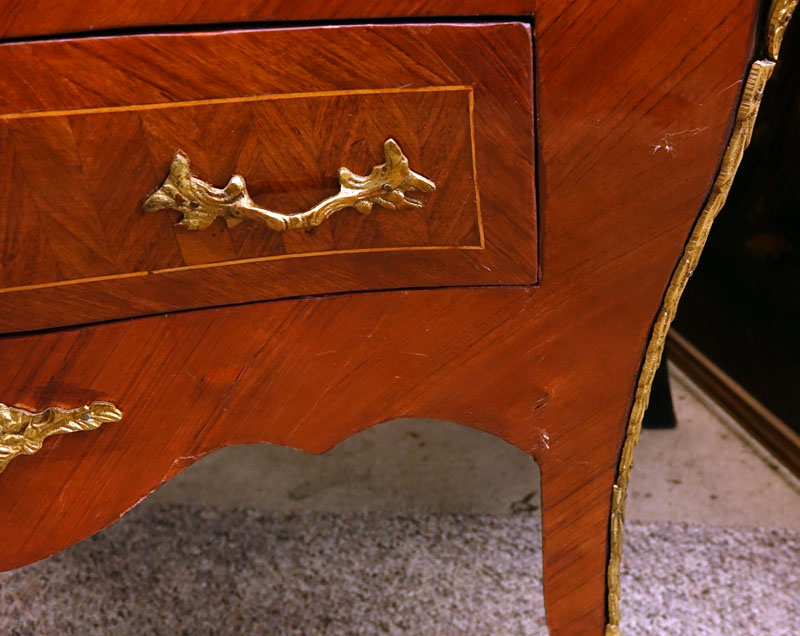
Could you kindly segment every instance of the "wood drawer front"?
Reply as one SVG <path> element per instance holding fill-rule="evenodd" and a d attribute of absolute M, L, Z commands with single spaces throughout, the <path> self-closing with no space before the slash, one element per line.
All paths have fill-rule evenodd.
<path fill-rule="evenodd" d="M 0 332 L 27 330 L 157 312 L 310 294 L 417 287 L 533 284 L 537 278 L 531 37 L 527 24 L 507 23 L 474 25 L 387 25 L 113 37 L 8 44 L 0 46 L 0 92 L 4 97 L 0 110 L 0 292 L 4 308 Z M 393 210 L 375 205 L 370 215 L 346 207 L 312 230 L 276 231 L 252 219 L 230 227 L 220 218 L 203 230 L 175 226 L 182 214 L 171 210 L 143 213 L 143 200 L 163 182 L 178 149 L 190 157 L 192 174 L 221 189 L 235 173 L 244 176 L 248 193 L 258 205 L 287 214 L 307 209 L 338 191 L 337 172 L 342 165 L 361 175 L 385 161 L 383 143 L 394 138 L 414 171 L 435 182 L 436 191 L 408 194 L 423 203 L 421 209 Z"/>

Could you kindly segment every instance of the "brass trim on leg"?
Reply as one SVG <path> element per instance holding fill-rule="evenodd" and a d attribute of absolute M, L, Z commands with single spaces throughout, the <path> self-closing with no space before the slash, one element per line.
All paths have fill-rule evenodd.
<path fill-rule="evenodd" d="M 123 413 L 113 404 L 105 402 L 93 402 L 93 403 L 68 410 L 52 407 L 36 413 L 22 409 L 0 404 L 0 474 L 12 460 L 21 455 L 31 455 L 39 451 L 47 437 L 54 435 L 93 430 L 107 422 L 119 421 Z"/>
<path fill-rule="evenodd" d="M 667 334 L 676 312 L 678 303 L 686 285 L 697 264 L 714 220 L 724 205 L 745 149 L 749 144 L 766 82 L 772 75 L 785 28 L 799 0 L 774 0 L 770 10 L 766 36 L 769 59 L 756 61 L 751 66 L 737 112 L 735 125 L 710 195 L 700 215 L 671 280 L 652 332 L 638 381 L 611 501 L 609 558 L 607 572 L 607 616 L 606 636 L 621 636 L 620 621 L 620 569 L 622 554 L 622 535 L 626 494 L 633 462 L 633 454 L 639 438 L 643 416 L 648 404 L 653 378 L 660 364 Z"/>
<path fill-rule="evenodd" d="M 776 61 L 778 57 L 779 51 L 783 38 L 785 30 L 797 5 L 798 0 L 774 0 L 769 13 L 766 39 L 767 45 L 767 52 L 771 60 Z"/>

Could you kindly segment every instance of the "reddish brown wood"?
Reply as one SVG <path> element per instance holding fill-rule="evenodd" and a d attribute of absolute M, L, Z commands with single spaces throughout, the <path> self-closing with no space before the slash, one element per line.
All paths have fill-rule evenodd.
<path fill-rule="evenodd" d="M 158 25 L 187 25 L 257 21 L 268 22 L 311 20 L 345 20 L 375 18 L 447 17 L 491 15 L 496 16 L 529 16 L 533 14 L 534 0 L 390 0 L 330 0 L 326 2 L 314 0 L 175 0 L 168 2 L 161 0 L 138 0 L 134 2 L 109 3 L 103 0 L 61 0 L 57 3 L 47 0 L 6 0 L 0 10 L 0 37 L 14 37 L 126 27 L 142 27 Z"/>
<path fill-rule="evenodd" d="M 5 97 L 0 109 L 0 294 L 5 310 L 0 318 L 0 332 L 36 329 L 141 314 L 280 297 L 355 290 L 460 285 L 532 284 L 537 278 L 531 43 L 528 25 L 512 24 L 309 28 L 169 36 L 138 36 L 0 45 L 0 93 Z M 246 176 L 250 194 L 260 204 L 285 213 L 302 211 L 338 191 L 337 172 L 342 164 L 364 174 L 383 159 L 382 143 L 391 136 L 399 142 L 414 169 L 437 182 L 437 192 L 421 195 L 423 209 L 397 212 L 377 208 L 369 217 L 344 209 L 311 233 L 292 231 L 281 234 L 250 220 L 229 230 L 220 219 L 203 232 L 174 227 L 176 212 L 143 213 L 141 201 L 163 182 L 175 151 L 187 151 L 197 175 L 221 187 L 236 173 Z M 300 94 L 297 98 L 241 102 L 244 97 Z M 324 56 L 307 57 L 298 51 L 326 51 Z M 130 110 L 143 103 L 166 107 Z M 233 101 L 226 103 L 197 103 L 208 99 Z M 58 303 L 58 315 L 43 309 Z"/>
<path fill-rule="evenodd" d="M 637 330 L 605 303 L 592 303 L 597 294 L 613 293 L 620 280 L 632 285 L 637 278 L 614 263 L 609 276 L 597 289 L 569 286 L 556 296 L 580 303 L 581 313 L 567 323 L 556 301 L 550 310 L 538 307 L 539 293 L 525 290 L 450 290 L 370 294 L 260 304 L 127 321 L 43 335 L 8 338 L 0 348 L 0 368 L 15 370 L 3 380 L 4 394 L 16 404 L 34 408 L 45 404 L 74 405 L 95 399 L 111 399 L 124 411 L 124 419 L 94 432 L 52 438 L 38 456 L 15 459 L 2 475 L 3 505 L 0 514 L 0 569 L 15 567 L 50 554 L 109 524 L 156 486 L 204 454 L 223 445 L 265 441 L 319 453 L 368 426 L 393 417 L 425 416 L 455 421 L 497 434 L 535 456 L 543 471 L 545 542 L 551 611 L 570 617 L 563 625 L 602 624 L 608 498 L 632 382 L 640 362 L 635 350 L 647 331 L 644 306 L 636 307 Z M 587 347 L 587 337 L 601 321 L 608 337 Z M 576 606 L 592 611 L 589 619 L 574 616 Z"/>
<path fill-rule="evenodd" d="M 3 284 L 6 288 L 72 281 L 77 279 L 249 259 L 359 250 L 440 246 L 444 248 L 480 247 L 480 231 L 471 142 L 470 89 L 453 91 L 381 93 L 203 105 L 151 110 L 7 120 L 8 140 L 0 148 L 16 175 L 2 185 L 31 206 L 20 215 L 32 223 L 8 235 L 7 248 L 16 258 L 4 258 Z M 335 215 L 313 232 L 278 232 L 251 220 L 229 229 L 220 218 L 208 230 L 196 231 L 176 227 L 178 212 L 144 214 L 140 202 L 166 177 L 170 160 L 179 147 L 190 156 L 195 174 L 222 186 L 234 174 L 246 175 L 248 190 L 258 203 L 287 214 L 309 208 L 338 191 L 337 172 L 341 164 L 362 167 L 356 171 L 366 175 L 374 164 L 383 162 L 383 140 L 396 137 L 418 171 L 436 175 L 439 190 L 424 198 L 424 209 L 392 213 L 379 209 L 365 217 L 352 209 Z M 20 246 L 35 242 L 40 235 L 48 238 L 49 251 L 41 255 L 34 269 Z M 11 219 L 20 212 L 10 208 L 4 212 Z M 297 262 L 293 266 L 307 268 L 307 262 Z M 530 191 L 522 191 L 523 199 L 530 199 Z M 261 275 L 270 276 L 268 266 Z"/>
<path fill-rule="evenodd" d="M 644 349 L 668 282 L 711 183 L 728 136 L 742 80 L 751 55 L 758 3 L 711 0 L 565 2 L 540 2 L 536 25 L 541 274 L 539 287 L 401 291 L 280 301 L 146 318 L 49 333 L 7 337 L 0 341 L 0 376 L 4 402 L 34 408 L 76 405 L 92 399 L 111 399 L 125 411 L 125 419 L 97 431 L 53 438 L 37 456 L 16 459 L 2 475 L 3 506 L 0 510 L 0 568 L 16 567 L 51 553 L 107 525 L 156 486 L 204 453 L 228 444 L 268 440 L 318 453 L 374 423 L 395 417 L 424 416 L 452 420 L 496 434 L 532 454 L 542 469 L 546 603 L 551 634 L 600 636 L 604 631 L 609 503 L 621 445 Z M 38 311 L 54 310 L 52 300 L 70 302 L 66 296 L 39 303 Z M 242 282 L 233 277 L 222 282 L 232 287 Z"/>

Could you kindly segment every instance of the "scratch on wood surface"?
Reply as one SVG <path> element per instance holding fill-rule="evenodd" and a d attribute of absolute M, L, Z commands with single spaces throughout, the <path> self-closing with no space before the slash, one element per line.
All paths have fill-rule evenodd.
<path fill-rule="evenodd" d="M 239 381 L 242 376 L 245 372 L 246 366 L 242 366 L 232 382 L 228 388 L 228 390 L 232 389 Z"/>
<path fill-rule="evenodd" d="M 167 481 L 177 474 L 204 456 L 202 455 L 197 456 L 193 455 L 189 455 L 183 456 L 177 458 L 172 462 L 162 478 L 162 483 Z M 138 501 L 140 501 L 146 497 L 146 496 Z"/>
<path fill-rule="evenodd" d="M 677 137 L 686 136 L 693 136 L 707 129 L 709 127 L 707 126 L 679 131 L 672 133 L 667 133 L 663 135 L 658 144 L 651 144 L 652 150 L 652 154 L 655 155 L 658 151 L 663 149 L 666 153 L 673 156 L 673 157 L 677 155 L 674 139 Z"/>
<path fill-rule="evenodd" d="M 549 402 L 549 395 L 545 395 L 542 399 L 539 400 L 533 405 L 532 410 L 533 412 L 537 411 L 546 406 Z"/>
<path fill-rule="evenodd" d="M 731 89 L 735 87 L 741 86 L 744 80 L 740 79 L 725 87 L 716 92 L 712 97 L 716 97 L 716 96 L 726 92 Z M 705 102 L 700 102 L 698 106 L 703 106 Z"/>
<path fill-rule="evenodd" d="M 368 334 L 364 335 L 366 339 L 371 339 L 376 332 L 379 328 L 383 321 L 385 320 L 386 316 L 384 313 L 378 319 L 372 326 Z"/>

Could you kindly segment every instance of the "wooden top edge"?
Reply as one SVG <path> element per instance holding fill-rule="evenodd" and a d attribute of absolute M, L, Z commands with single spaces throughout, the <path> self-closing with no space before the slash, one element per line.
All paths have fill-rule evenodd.
<path fill-rule="evenodd" d="M 160 0 L 140 0 L 135 3 L 109 3 L 102 0 L 64 0 L 56 5 L 48 0 L 13 0 L 0 9 L 0 39 L 30 38 L 131 29 L 225 25 L 234 24 L 244 26 L 248 23 L 326 22 L 370 20 L 398 20 L 420 18 L 520 17 L 533 16 L 535 0 L 409 0 L 405 2 L 394 0 L 352 0 L 336 3 L 320 3 L 315 0 L 195 0 L 189 5 L 185 2 L 164 2 Z"/>

